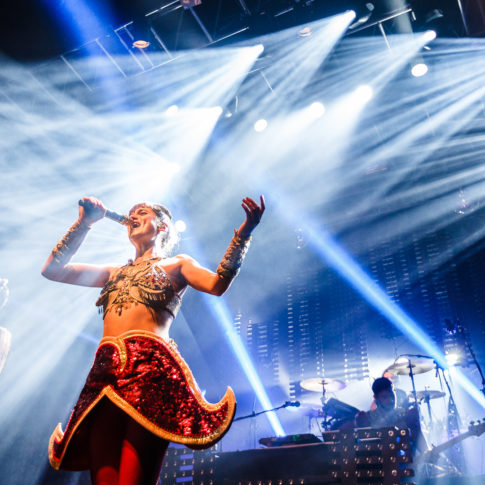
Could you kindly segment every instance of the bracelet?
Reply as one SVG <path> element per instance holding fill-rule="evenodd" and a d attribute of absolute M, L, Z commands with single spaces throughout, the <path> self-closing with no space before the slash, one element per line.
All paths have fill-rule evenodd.
<path fill-rule="evenodd" d="M 218 266 L 217 273 L 220 277 L 228 279 L 234 279 L 239 273 L 242 262 L 249 248 L 252 237 L 242 238 L 235 229 L 235 233 L 225 254 Z"/>
<path fill-rule="evenodd" d="M 52 250 L 52 255 L 55 262 L 59 264 L 66 264 L 77 250 L 83 241 L 85 236 L 91 227 L 83 221 L 79 220 L 72 225 L 63 237 Z"/>

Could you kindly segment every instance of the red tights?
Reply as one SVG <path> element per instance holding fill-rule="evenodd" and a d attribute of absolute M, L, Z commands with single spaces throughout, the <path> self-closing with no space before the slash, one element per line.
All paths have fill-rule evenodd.
<path fill-rule="evenodd" d="M 169 443 L 154 435 L 137 423 L 107 399 L 102 399 L 94 412 L 89 441 L 90 468 L 93 485 L 157 485 L 163 459 Z"/>

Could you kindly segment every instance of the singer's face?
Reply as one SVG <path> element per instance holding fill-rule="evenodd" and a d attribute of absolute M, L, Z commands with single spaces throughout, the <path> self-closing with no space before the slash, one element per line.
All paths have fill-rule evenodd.
<path fill-rule="evenodd" d="M 154 241 L 159 231 L 157 214 L 152 209 L 146 206 L 135 206 L 134 210 L 130 211 L 129 216 L 131 224 L 128 228 L 128 232 L 129 238 L 132 243 L 144 241 Z"/>

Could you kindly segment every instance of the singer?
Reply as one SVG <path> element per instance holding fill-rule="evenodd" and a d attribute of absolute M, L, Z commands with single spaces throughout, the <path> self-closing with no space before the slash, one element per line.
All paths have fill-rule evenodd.
<path fill-rule="evenodd" d="M 215 273 L 204 268 L 188 255 L 169 256 L 177 239 L 170 212 L 162 205 L 145 202 L 135 205 L 129 212 L 128 236 L 136 251 L 134 260 L 119 266 L 101 266 L 71 263 L 71 259 L 94 223 L 105 216 L 106 210 L 100 200 L 86 196 L 80 202 L 78 219 L 54 248 L 41 271 L 44 276 L 52 281 L 103 288 L 96 304 L 102 308 L 104 319 L 104 332 L 87 379 L 64 432 L 59 424 L 52 434 L 49 444 L 49 461 L 55 469 L 77 470 L 90 469 L 93 485 L 156 485 L 165 452 L 170 440 L 196 449 L 210 447 L 222 437 L 231 424 L 235 410 L 235 396 L 229 387 L 219 403 L 213 405 L 204 400 L 187 365 L 179 353 L 176 345 L 169 337 L 169 328 L 180 307 L 183 295 L 188 286 L 204 292 L 219 296 L 227 290 L 236 276 L 249 246 L 252 231 L 259 223 L 265 208 L 263 196 L 258 204 L 248 197 L 241 201 L 246 217 L 234 236 Z"/>

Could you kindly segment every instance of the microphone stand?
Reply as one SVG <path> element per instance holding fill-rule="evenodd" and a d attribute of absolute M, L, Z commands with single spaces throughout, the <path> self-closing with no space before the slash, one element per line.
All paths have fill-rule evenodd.
<path fill-rule="evenodd" d="M 466 346 L 479 373 L 480 374 L 482 387 L 481 391 L 485 396 L 485 377 L 481 367 L 472 348 L 470 340 L 466 335 L 467 334 L 463 333 Z"/>
<path fill-rule="evenodd" d="M 234 419 L 233 422 L 239 421 L 247 419 L 256 417 L 263 414 L 270 412 L 272 412 L 285 408 L 293 406 L 297 407 L 300 405 L 296 406 L 293 402 L 287 401 L 285 403 L 279 406 L 275 407 L 271 409 L 264 410 L 257 412 L 252 412 L 251 414 L 239 417 Z"/>

